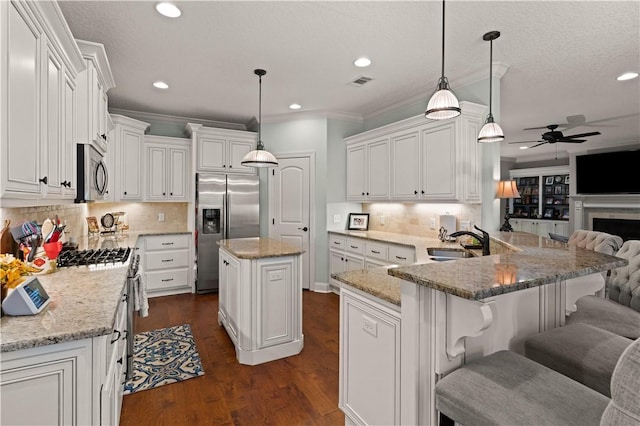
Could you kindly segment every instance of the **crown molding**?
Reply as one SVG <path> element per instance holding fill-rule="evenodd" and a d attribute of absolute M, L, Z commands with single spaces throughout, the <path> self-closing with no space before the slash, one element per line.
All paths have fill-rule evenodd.
<path fill-rule="evenodd" d="M 263 123 L 270 123 L 295 120 L 316 119 L 331 119 L 361 123 L 363 122 L 363 117 L 358 114 L 343 112 L 334 112 L 317 110 L 315 111 L 296 111 L 296 112 L 263 116 Z M 253 122 L 249 121 L 246 125 Z"/>
<path fill-rule="evenodd" d="M 234 130 L 239 130 L 246 131 L 246 127 L 242 124 L 203 119 L 189 117 L 161 114 L 153 113 L 129 110 L 113 108 L 108 110 L 110 114 L 117 114 L 130 117 L 144 121 L 170 123 L 184 125 L 187 123 L 195 123 L 210 127 L 220 128 Z"/>

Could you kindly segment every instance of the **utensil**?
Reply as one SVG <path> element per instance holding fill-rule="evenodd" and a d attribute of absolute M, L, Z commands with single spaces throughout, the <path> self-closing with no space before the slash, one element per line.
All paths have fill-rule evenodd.
<path fill-rule="evenodd" d="M 38 248 L 41 244 L 42 242 L 42 238 L 40 234 L 32 234 L 29 238 L 29 244 L 31 248 L 28 256 L 27 259 L 28 262 L 32 262 L 34 258 Z"/>
<path fill-rule="evenodd" d="M 63 225 L 63 226 L 55 228 L 49 242 L 52 243 L 58 242 L 59 239 L 63 232 L 66 227 L 66 225 Z"/>
<path fill-rule="evenodd" d="M 47 218 L 43 223 L 42 227 L 41 228 L 41 233 L 44 239 L 44 242 L 47 243 L 49 242 L 51 238 L 56 227 L 52 221 L 51 219 Z"/>

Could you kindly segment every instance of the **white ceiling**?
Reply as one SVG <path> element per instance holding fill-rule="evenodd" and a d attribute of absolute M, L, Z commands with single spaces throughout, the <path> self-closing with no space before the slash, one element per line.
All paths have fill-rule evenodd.
<path fill-rule="evenodd" d="M 257 1 L 179 1 L 183 16 L 173 20 L 157 14 L 152 1 L 60 1 L 60 5 L 75 38 L 104 43 L 117 86 L 109 91 L 110 108 L 247 124 L 257 115 L 258 81 L 252 70 L 263 67 L 268 73 L 263 79 L 263 119 L 309 112 L 319 112 L 367 118 L 391 106 L 424 99 L 425 105 L 440 75 L 441 35 L 441 1 Z M 615 78 L 624 71 L 640 71 L 640 1 L 449 1 L 446 5 L 446 53 L 445 72 L 453 88 L 480 78 L 486 82 L 486 92 L 477 94 L 480 99 L 488 97 L 489 44 L 481 39 L 486 31 L 498 30 L 503 34 L 494 43 L 494 61 L 510 66 L 501 81 L 501 114 L 497 118 L 507 137 L 501 144 L 501 156 L 527 161 L 556 157 L 567 157 L 567 152 L 629 144 L 640 145 L 640 78 L 620 83 Z M 538 140 L 543 130 L 522 131 L 526 128 L 566 123 L 567 116 L 583 115 L 588 123 L 596 121 L 593 127 L 584 125 L 563 131 L 564 135 L 599 130 L 603 135 L 590 137 L 584 144 L 554 143 L 523 151 L 509 141 Z M 356 68 L 352 62 L 359 56 L 368 56 L 374 63 L 367 69 Z M 362 74 L 375 79 L 361 88 L 348 84 Z M 171 86 L 166 92 L 154 88 L 150 83 L 161 79 Z M 296 101 L 304 108 L 294 113 L 287 106 Z"/>

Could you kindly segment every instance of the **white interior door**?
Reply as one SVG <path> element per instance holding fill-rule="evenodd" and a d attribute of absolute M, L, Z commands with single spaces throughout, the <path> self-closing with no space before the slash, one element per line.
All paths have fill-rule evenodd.
<path fill-rule="evenodd" d="M 311 212 L 312 174 L 312 155 L 285 156 L 278 155 L 278 167 L 269 170 L 270 227 L 269 232 L 269 237 L 295 246 L 305 251 L 301 260 L 302 268 L 302 288 L 309 289 L 313 279 L 313 261 L 314 257 L 313 248 L 310 244 L 313 231 Z"/>

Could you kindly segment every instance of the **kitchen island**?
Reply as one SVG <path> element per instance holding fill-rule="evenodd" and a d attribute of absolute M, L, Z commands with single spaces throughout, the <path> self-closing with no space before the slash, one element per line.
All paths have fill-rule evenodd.
<path fill-rule="evenodd" d="M 592 275 L 625 265 L 627 260 L 574 247 L 528 233 L 491 233 L 491 250 L 497 254 L 443 262 L 429 262 L 388 268 L 386 278 L 377 271 L 353 271 L 335 275 L 335 279 L 346 285 L 342 288 L 340 406 L 348 417 L 358 424 L 371 424 L 382 418 L 391 424 L 438 424 L 433 389 L 438 379 L 469 361 L 503 349 L 521 352 L 523 341 L 527 336 L 564 324 L 567 280 Z M 347 344 L 367 336 L 372 336 L 370 352 L 387 354 L 385 364 L 371 364 L 368 370 L 359 367 L 367 360 Z M 383 296 L 400 292 L 400 303 L 392 303 L 392 298 L 371 297 L 384 288 Z M 377 399 L 381 401 L 376 404 L 367 403 Z M 369 290 L 367 282 L 375 283 Z M 576 279 L 571 285 L 580 285 Z"/>
<path fill-rule="evenodd" d="M 303 348 L 304 337 L 302 333 L 302 282 L 301 255 L 303 251 L 294 246 L 270 238 L 239 238 L 219 241 L 220 251 L 219 301 L 218 322 L 224 327 L 234 344 L 238 361 L 242 364 L 255 365 L 298 354 Z"/>

